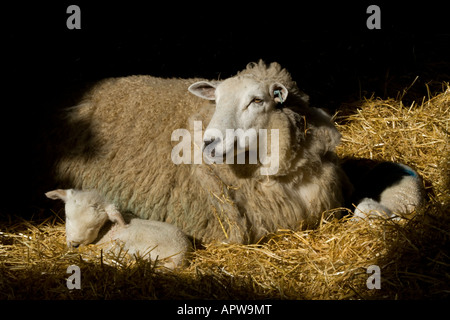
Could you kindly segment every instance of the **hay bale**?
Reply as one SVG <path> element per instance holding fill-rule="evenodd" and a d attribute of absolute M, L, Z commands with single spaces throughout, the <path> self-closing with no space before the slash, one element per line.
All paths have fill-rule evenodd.
<path fill-rule="evenodd" d="M 335 117 L 336 124 L 344 137 L 338 151 L 341 157 L 401 162 L 414 167 L 424 178 L 427 190 L 427 203 L 423 213 L 402 222 L 383 220 L 373 222 L 340 220 L 322 221 L 318 229 L 304 231 L 282 230 L 254 245 L 234 245 L 211 244 L 195 252 L 192 263 L 185 269 L 163 274 L 149 262 L 138 257 L 129 257 L 125 253 L 114 256 L 104 254 L 91 245 L 73 252 L 66 247 L 63 221 L 54 216 L 42 222 L 33 222 L 18 220 L 0 222 L 0 299 L 189 299 L 193 298 L 236 299 L 374 299 L 449 298 L 448 278 L 450 263 L 449 166 L 448 134 L 450 119 L 450 88 L 447 84 L 444 92 L 417 105 L 406 106 L 395 100 L 368 99 L 357 105 L 344 105 Z M 67 267 L 72 264 L 80 266 L 82 273 L 82 290 L 70 290 L 66 287 Z M 381 289 L 368 289 L 366 283 L 369 276 L 366 271 L 369 265 L 378 265 L 381 270 Z"/>
<path fill-rule="evenodd" d="M 414 102 L 409 106 L 404 106 L 401 101 L 374 99 L 365 100 L 361 106 L 344 105 L 335 117 L 337 127 L 343 135 L 341 144 L 338 148 L 338 154 L 344 158 L 358 158 L 385 161 L 400 162 L 417 169 L 426 181 L 432 182 L 435 189 L 441 186 L 447 187 L 446 179 L 449 175 L 448 161 L 450 152 L 448 144 L 448 129 L 450 118 L 450 90 L 447 83 L 446 91 L 418 105 Z"/>

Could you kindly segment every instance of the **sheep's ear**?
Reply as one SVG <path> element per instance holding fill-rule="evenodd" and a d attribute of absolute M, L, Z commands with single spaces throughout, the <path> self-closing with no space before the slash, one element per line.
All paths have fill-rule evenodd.
<path fill-rule="evenodd" d="M 277 103 L 282 103 L 286 101 L 288 95 L 288 91 L 286 87 L 280 83 L 276 82 L 274 83 L 272 83 L 269 89 L 272 97 Z"/>
<path fill-rule="evenodd" d="M 215 92 L 216 88 L 219 83 L 220 82 L 213 82 L 215 83 L 204 81 L 200 81 L 191 85 L 188 89 L 191 93 L 201 98 L 209 100 L 215 100 Z"/>
<path fill-rule="evenodd" d="M 50 191 L 44 194 L 49 198 L 55 200 L 60 199 L 64 201 L 65 203 L 67 200 L 68 193 L 67 191 L 69 190 L 58 189 L 56 190 Z"/>
<path fill-rule="evenodd" d="M 110 220 L 113 222 L 117 223 L 122 226 L 125 226 L 126 224 L 121 214 L 118 210 L 114 204 L 110 204 L 105 207 L 105 210 L 108 216 L 109 220 Z"/>

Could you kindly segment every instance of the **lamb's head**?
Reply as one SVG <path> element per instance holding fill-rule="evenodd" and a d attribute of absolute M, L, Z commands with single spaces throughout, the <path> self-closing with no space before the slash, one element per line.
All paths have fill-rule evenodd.
<path fill-rule="evenodd" d="M 86 245 L 92 243 L 96 239 L 101 228 L 108 219 L 114 222 L 124 225 L 125 223 L 120 213 L 113 204 L 108 204 L 96 191 L 92 190 L 85 191 L 70 189 L 63 190 L 58 188 L 57 190 L 50 191 L 45 194 L 49 199 L 62 199 L 65 203 L 66 225 L 66 238 L 68 247 L 77 247 L 81 245 Z"/>
<path fill-rule="evenodd" d="M 235 76 L 222 81 L 209 82 L 205 81 L 196 82 L 189 87 L 190 92 L 202 98 L 209 100 L 215 100 L 216 106 L 214 114 L 204 133 L 203 142 L 203 149 L 206 157 L 213 159 L 219 157 L 224 157 L 229 153 L 237 150 L 248 151 L 251 147 L 256 146 L 260 138 L 260 129 L 269 129 L 272 115 L 280 111 L 280 106 L 287 101 L 289 95 L 293 92 L 292 100 L 301 98 L 303 103 L 307 103 L 307 96 L 301 94 L 288 72 L 277 63 L 273 63 L 268 67 L 261 61 L 257 63 L 249 64 L 246 69 Z"/>

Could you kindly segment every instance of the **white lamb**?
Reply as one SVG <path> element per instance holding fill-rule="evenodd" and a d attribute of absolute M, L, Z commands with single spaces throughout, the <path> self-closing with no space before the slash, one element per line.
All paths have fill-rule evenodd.
<path fill-rule="evenodd" d="M 377 217 L 398 219 L 398 217 L 406 216 L 411 213 L 420 209 L 424 201 L 425 192 L 421 178 L 411 167 L 398 163 L 385 162 L 379 164 L 374 168 L 365 176 L 361 180 L 360 184 L 356 186 L 359 198 L 357 207 L 355 208 L 354 215 L 356 219 Z"/>
<path fill-rule="evenodd" d="M 99 245 L 105 245 L 105 250 L 112 250 L 116 248 L 121 248 L 131 254 L 139 254 L 143 256 L 148 254 L 148 259 L 162 261 L 165 267 L 172 269 L 182 265 L 185 261 L 188 253 L 191 249 L 191 243 L 185 234 L 175 226 L 167 223 L 140 219 L 128 214 L 123 216 L 116 208 L 114 204 L 108 202 L 97 192 L 93 190 L 83 191 L 71 189 L 64 190 L 59 189 L 50 191 L 45 194 L 50 199 L 60 199 L 65 202 L 66 224 L 66 233 L 67 245 L 74 248 L 92 243 Z"/>

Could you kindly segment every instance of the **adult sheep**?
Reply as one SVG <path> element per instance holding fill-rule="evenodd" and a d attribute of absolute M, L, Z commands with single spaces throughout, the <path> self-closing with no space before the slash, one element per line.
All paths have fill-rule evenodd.
<path fill-rule="evenodd" d="M 325 211 L 344 205 L 344 191 L 351 189 L 338 163 L 335 148 L 340 141 L 340 135 L 332 123 L 330 117 L 322 111 L 308 106 L 308 97 L 300 91 L 288 72 L 277 63 L 266 64 L 261 61 L 249 65 L 235 76 L 222 81 L 211 82 L 198 79 L 164 79 L 147 76 L 136 76 L 104 80 L 87 92 L 80 104 L 68 110 L 65 120 L 73 130 L 61 146 L 64 154 L 55 166 L 55 173 L 61 182 L 57 187 L 75 187 L 81 189 L 97 189 L 123 211 L 130 211 L 142 218 L 163 221 L 174 224 L 190 236 L 206 242 L 219 241 L 243 243 L 254 242 L 279 228 L 297 229 L 301 226 L 312 226 L 318 222 Z M 188 164 L 175 164 L 172 151 L 183 142 L 189 143 L 192 155 L 207 148 L 206 157 L 222 158 L 236 147 L 235 140 L 227 139 L 226 129 L 256 130 L 256 142 L 260 143 L 259 129 L 267 129 L 269 142 L 277 137 L 271 132 L 278 134 L 277 143 L 268 148 L 268 155 L 276 154 L 278 161 L 274 171 L 260 170 L 273 164 L 257 159 L 256 163 L 209 164 L 204 161 Z M 189 132 L 193 142 L 186 137 L 174 137 L 173 133 L 184 128 Z M 223 133 L 222 139 L 212 136 L 210 131 Z M 194 139 L 205 131 L 204 142 Z M 243 144 L 246 152 L 251 141 Z"/>

